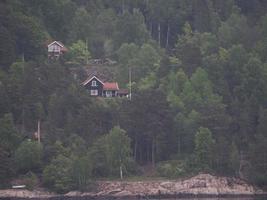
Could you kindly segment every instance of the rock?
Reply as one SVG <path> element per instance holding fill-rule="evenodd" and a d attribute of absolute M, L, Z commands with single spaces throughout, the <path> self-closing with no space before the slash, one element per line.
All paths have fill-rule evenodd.
<path fill-rule="evenodd" d="M 85 196 L 93 197 L 93 199 L 98 199 L 110 197 L 119 198 L 127 197 L 154 196 L 152 197 L 159 196 L 174 197 L 174 195 L 203 195 L 207 196 L 236 195 L 244 195 L 267 194 L 262 191 L 255 188 L 244 181 L 240 179 L 234 178 L 221 177 L 213 176 L 209 174 L 200 174 L 185 180 L 169 181 L 140 181 L 136 182 L 120 181 L 100 181 L 96 183 L 96 192 L 91 192 L 83 193 L 75 191 L 72 191 L 62 196 L 64 196 L 73 198 L 78 197 L 87 197 Z M 57 197 L 57 195 L 43 191 L 38 191 L 18 190 L 10 189 L 8 190 L 0 190 L 0 198 L 8 197 L 29 198 L 39 198 L 43 199 L 51 197 Z"/>
<path fill-rule="evenodd" d="M 56 196 L 55 194 L 43 191 L 31 191 L 24 189 L 8 189 L 4 190 L 0 190 L 0 198 L 16 197 L 19 198 L 47 198 L 51 197 Z"/>
<path fill-rule="evenodd" d="M 132 196 L 133 194 L 129 191 L 121 191 L 119 192 L 114 194 L 114 196 L 119 197 Z"/>
<path fill-rule="evenodd" d="M 170 181 L 132 182 L 107 182 L 99 185 L 98 190 L 102 191 L 102 194 L 118 195 L 120 196 L 124 194 L 127 196 L 131 194 L 138 195 L 159 195 L 183 194 L 206 195 L 252 195 L 256 194 L 256 190 L 254 187 L 239 179 L 213 176 L 209 174 L 200 174 L 196 176 L 186 180 L 178 181 Z M 118 191 L 114 193 L 112 191 Z"/>

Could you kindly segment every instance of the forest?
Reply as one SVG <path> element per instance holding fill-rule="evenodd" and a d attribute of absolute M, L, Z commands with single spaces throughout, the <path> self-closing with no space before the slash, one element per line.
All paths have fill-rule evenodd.
<path fill-rule="evenodd" d="M 115 179 L 137 177 L 145 178 L 162 177 L 173 179 L 189 176 L 202 172 L 225 176 L 239 177 L 261 187 L 267 187 L 267 1 L 261 0 L 39 0 L 0 0 L 0 188 L 8 188 L 15 183 L 24 183 L 30 190 L 40 185 L 60 194 L 72 190 L 90 190 L 92 182 L 99 179 Z M 81 84 L 87 77 L 88 59 L 112 59 L 115 65 L 98 67 L 107 72 L 112 81 L 118 81 L 121 87 L 129 88 L 129 70 L 131 70 L 132 98 L 92 98 Z M 47 56 L 47 41 L 59 40 L 70 50 L 58 60 L 49 60 Z M 39 143 L 34 136 L 40 121 L 41 138 Z"/>

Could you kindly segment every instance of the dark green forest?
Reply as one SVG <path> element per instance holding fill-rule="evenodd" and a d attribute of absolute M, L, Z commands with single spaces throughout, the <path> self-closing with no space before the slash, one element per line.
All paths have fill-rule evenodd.
<path fill-rule="evenodd" d="M 41 186 L 60 193 L 75 189 L 80 190 L 90 190 L 92 181 L 100 179 L 113 179 L 137 177 L 148 178 L 158 177 L 177 178 L 189 176 L 202 172 L 225 176 L 238 177 L 264 188 L 267 184 L 267 1 L 263 0 L 37 0 L 0 0 L 0 188 L 10 187 L 15 180 L 20 181 L 30 189 Z M 88 59 L 107 59 L 113 60 L 115 64 L 108 66 L 99 66 L 114 81 L 118 81 L 121 87 L 129 88 L 129 69 L 132 77 L 132 98 L 92 98 L 81 84 L 87 77 Z M 58 60 L 49 60 L 47 56 L 47 41 L 60 40 L 70 50 Z M 34 134 L 40 121 L 41 142 L 36 141 Z"/>

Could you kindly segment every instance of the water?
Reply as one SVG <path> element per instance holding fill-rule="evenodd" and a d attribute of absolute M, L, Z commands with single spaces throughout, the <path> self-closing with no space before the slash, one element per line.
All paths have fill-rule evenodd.
<path fill-rule="evenodd" d="M 233 197 L 225 198 L 219 197 L 207 198 L 203 197 L 189 198 L 143 198 L 119 198 L 117 200 L 267 200 L 267 196 L 263 195 L 265 196 L 255 197 Z M 48 198 L 46 199 L 45 197 L 45 200 L 98 200 L 98 198 L 85 197 L 69 197 L 59 196 L 57 197 Z M 10 198 L 1 198 L 0 196 L 0 200 L 43 200 L 43 198 L 18 198 L 14 197 Z M 116 200 L 116 198 L 115 199 L 113 198 L 109 199 L 108 197 L 106 198 L 100 197 L 99 200 Z"/>

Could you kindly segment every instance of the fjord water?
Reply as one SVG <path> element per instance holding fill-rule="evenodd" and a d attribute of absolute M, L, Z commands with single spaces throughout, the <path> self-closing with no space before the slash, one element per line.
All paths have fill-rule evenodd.
<path fill-rule="evenodd" d="M 241 197 L 243 198 L 182 198 L 166 199 L 167 200 L 267 200 L 267 197 L 245 197 L 247 198 Z"/>

